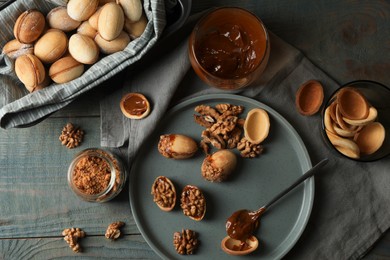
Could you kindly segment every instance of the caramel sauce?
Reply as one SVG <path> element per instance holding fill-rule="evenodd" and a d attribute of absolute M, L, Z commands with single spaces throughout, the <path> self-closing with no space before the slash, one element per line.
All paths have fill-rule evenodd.
<path fill-rule="evenodd" d="M 126 111 L 127 111 L 132 115 L 140 116 L 140 115 L 144 114 L 147 110 L 147 102 L 142 98 L 136 95 L 131 95 L 125 99 L 123 104 Z"/>
<path fill-rule="evenodd" d="M 208 72 L 218 77 L 227 78 L 240 78 L 248 74 L 253 71 L 258 63 L 259 58 L 256 53 L 255 48 L 255 44 L 250 35 L 238 25 L 232 24 L 225 24 L 218 28 L 210 31 L 204 35 L 197 50 L 199 62 Z"/>
<path fill-rule="evenodd" d="M 234 239 L 239 240 L 244 243 L 252 234 L 254 230 L 258 228 L 259 224 L 258 218 L 265 212 L 266 208 L 263 207 L 258 210 L 253 212 L 246 210 L 240 210 L 233 213 L 228 219 L 226 223 L 226 229 L 228 236 Z"/>
<path fill-rule="evenodd" d="M 232 238 L 237 240 L 244 241 L 251 235 L 256 227 L 256 221 L 253 221 L 251 214 L 246 210 L 241 210 L 233 213 L 228 219 L 226 223 L 226 230 L 228 235 Z"/>

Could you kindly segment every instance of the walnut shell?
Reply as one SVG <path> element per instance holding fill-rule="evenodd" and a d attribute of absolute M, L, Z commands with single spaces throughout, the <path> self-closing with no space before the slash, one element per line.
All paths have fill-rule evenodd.
<path fill-rule="evenodd" d="M 73 58 L 81 63 L 86 64 L 92 64 L 96 62 L 98 60 L 99 56 L 99 49 L 93 39 L 87 36 L 78 34 L 75 34 L 70 37 L 69 42 L 69 51 Z"/>
<path fill-rule="evenodd" d="M 31 9 L 24 12 L 20 15 L 16 21 L 13 32 L 15 37 L 19 42 L 29 44 L 27 43 L 32 43 L 40 37 L 45 28 L 45 17 L 40 11 Z"/>
<path fill-rule="evenodd" d="M 52 28 L 61 30 L 65 32 L 69 32 L 76 29 L 80 24 L 81 22 L 73 19 L 69 16 L 67 12 L 67 8 L 63 6 L 60 6 L 53 9 L 47 14 L 46 19 L 50 27 Z"/>
<path fill-rule="evenodd" d="M 16 39 L 14 39 L 8 42 L 4 45 L 2 53 L 7 55 L 9 58 L 14 59 L 15 59 L 22 55 L 29 54 L 33 54 L 34 52 L 34 45 L 32 44 L 25 44 L 20 42 Z"/>
<path fill-rule="evenodd" d="M 98 31 L 102 38 L 108 41 L 112 40 L 119 36 L 123 29 L 124 23 L 124 14 L 122 8 L 118 4 L 114 3 L 108 3 L 103 6 L 99 16 L 98 23 Z"/>
<path fill-rule="evenodd" d="M 34 91 L 41 88 L 42 84 L 45 80 L 46 74 L 45 69 L 42 63 L 35 55 L 31 54 L 27 54 L 21 56 L 16 59 L 15 64 L 15 72 L 19 79 L 31 93 Z"/>
<path fill-rule="evenodd" d="M 84 70 L 84 65 L 81 63 L 77 61 L 72 57 L 71 56 L 67 56 L 58 60 L 54 63 L 51 66 L 49 70 L 49 75 L 52 80 L 57 83 L 65 83 L 77 78 L 83 74 Z"/>
<path fill-rule="evenodd" d="M 99 0 L 69 0 L 68 4 L 67 5 L 67 11 L 69 16 L 73 19 L 77 21 L 83 21 L 87 20 L 94 14 L 97 9 L 99 2 Z"/>
<path fill-rule="evenodd" d="M 163 156 L 167 158 L 180 159 L 184 159 L 192 157 L 198 150 L 198 146 L 196 142 L 191 138 L 187 136 L 179 134 L 166 134 L 160 136 L 160 140 L 158 144 L 158 150 Z"/>
<path fill-rule="evenodd" d="M 53 63 L 65 54 L 68 48 L 68 39 L 65 33 L 58 29 L 49 29 L 36 43 L 34 49 L 34 53 L 42 62 L 47 63 Z"/>

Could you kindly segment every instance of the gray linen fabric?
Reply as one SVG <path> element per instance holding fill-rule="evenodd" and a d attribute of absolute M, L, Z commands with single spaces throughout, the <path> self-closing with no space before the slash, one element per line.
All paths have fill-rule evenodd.
<path fill-rule="evenodd" d="M 326 173 L 317 177 L 315 181 L 316 189 L 314 207 L 308 225 L 299 241 L 285 258 L 292 259 L 356 259 L 361 257 L 390 225 L 390 211 L 387 206 L 390 202 L 390 177 L 389 173 L 390 157 L 374 163 L 359 163 L 337 156 L 326 147 L 321 137 L 320 128 L 321 119 L 319 113 L 309 117 L 301 116 L 295 109 L 295 94 L 299 86 L 304 82 L 311 79 L 317 79 L 324 85 L 325 97 L 329 96 L 339 85 L 316 67 L 300 52 L 271 33 L 271 49 L 270 62 L 263 77 L 251 87 L 242 90 L 229 92 L 254 98 L 272 107 L 288 120 L 301 136 L 309 152 L 313 164 L 326 157 L 330 159 Z M 153 54 L 153 63 L 146 58 L 144 64 L 138 68 L 131 68 L 127 75 L 134 75 L 128 77 L 123 88 L 101 102 L 102 130 L 101 146 L 117 146 L 128 145 L 128 160 L 132 159 L 143 142 L 153 130 L 169 107 L 185 99 L 204 94 L 227 92 L 208 87 L 195 74 L 190 67 L 187 51 L 187 34 L 183 33 L 183 37 L 177 36 Z M 145 120 L 129 120 L 122 115 L 118 105 L 123 94 L 129 92 L 143 92 L 152 103 L 152 112 Z"/>
<path fill-rule="evenodd" d="M 0 57 L 0 127 L 5 128 L 17 127 L 30 124 L 39 120 L 65 106 L 82 94 L 93 88 L 118 73 L 131 64 L 139 60 L 156 43 L 162 32 L 166 24 L 164 0 L 144 0 L 144 9 L 149 22 L 142 36 L 134 40 L 127 46 L 125 50 L 111 55 L 105 56 L 92 66 L 88 67 L 82 76 L 70 82 L 62 84 L 52 84 L 44 89 L 33 93 L 29 93 L 18 79 L 13 71 L 14 62 L 2 53 Z M 0 31 L 0 48 L 2 49 L 6 42 L 14 38 L 13 33 L 13 27 L 18 16 L 25 10 L 35 8 L 46 14 L 54 5 L 48 2 L 40 0 L 19 0 L 9 6 L 0 12 L 0 23 L 3 27 Z"/>

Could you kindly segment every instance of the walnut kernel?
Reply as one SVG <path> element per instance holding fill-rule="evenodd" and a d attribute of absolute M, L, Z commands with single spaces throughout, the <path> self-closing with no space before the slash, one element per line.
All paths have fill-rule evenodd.
<path fill-rule="evenodd" d="M 61 142 L 61 144 L 66 146 L 67 148 L 71 149 L 76 147 L 79 146 L 83 139 L 84 133 L 84 131 L 75 126 L 71 123 L 67 123 L 64 127 L 59 138 Z"/>
<path fill-rule="evenodd" d="M 109 225 L 106 231 L 105 236 L 108 239 L 115 240 L 119 238 L 121 234 L 120 229 L 122 227 L 126 224 L 125 223 L 120 221 L 116 221 L 118 222 L 114 222 Z"/>
<path fill-rule="evenodd" d="M 259 155 L 263 152 L 263 148 L 261 144 L 254 144 L 249 141 L 244 137 L 243 137 L 237 145 L 237 149 L 241 152 L 241 155 L 242 157 L 251 158 L 257 157 Z"/>
<path fill-rule="evenodd" d="M 182 229 L 182 232 L 175 232 L 173 236 L 173 244 L 177 253 L 181 254 L 182 255 L 189 255 L 194 254 L 194 252 L 197 248 L 199 244 L 199 241 L 197 237 L 197 233 L 194 231 L 187 229 Z"/>
<path fill-rule="evenodd" d="M 63 230 L 62 235 L 64 236 L 64 240 L 68 243 L 70 248 L 76 253 L 81 252 L 81 248 L 78 242 L 78 239 L 81 238 L 85 237 L 85 232 L 79 228 L 68 228 Z"/>

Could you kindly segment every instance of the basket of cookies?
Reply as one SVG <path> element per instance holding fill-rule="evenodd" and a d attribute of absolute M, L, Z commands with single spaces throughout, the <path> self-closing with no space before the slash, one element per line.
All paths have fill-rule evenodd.
<path fill-rule="evenodd" d="M 2 31 L 0 35 L 0 127 L 7 128 L 22 126 L 36 121 L 65 106 L 82 94 L 88 91 L 113 76 L 140 59 L 153 47 L 161 36 L 166 26 L 166 5 L 165 0 L 16 0 L 0 11 L 0 22 L 2 26 Z M 13 114 L 20 114 L 20 116 L 9 119 Z"/>

